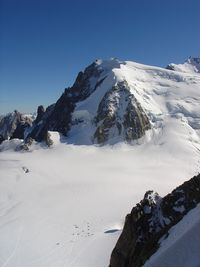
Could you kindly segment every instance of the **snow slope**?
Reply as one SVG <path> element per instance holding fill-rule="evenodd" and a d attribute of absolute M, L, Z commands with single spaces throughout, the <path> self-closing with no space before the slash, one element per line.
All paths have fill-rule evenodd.
<path fill-rule="evenodd" d="M 127 61 L 123 62 L 112 60 L 98 62 L 100 68 L 107 69 L 108 75 L 101 85 L 86 99 L 77 105 L 73 115 L 74 120 L 84 118 L 78 125 L 73 125 L 67 139 L 62 138 L 59 134 L 51 132 L 51 136 L 56 141 L 53 147 L 49 149 L 42 145 L 34 144 L 29 152 L 13 152 L 13 147 L 22 141 L 12 139 L 12 148 L 9 141 L 2 143 L 0 157 L 0 267 L 97 267 L 108 266 L 110 255 L 119 236 L 126 215 L 130 210 L 143 196 L 146 190 L 151 189 L 158 191 L 161 195 L 165 195 L 178 185 L 200 171 L 200 105 L 200 78 L 199 74 L 182 73 Z M 86 145 L 91 143 L 90 135 L 94 130 L 92 120 L 96 114 L 99 101 L 102 97 L 113 84 L 124 79 L 128 82 L 130 88 L 150 119 L 152 127 L 142 139 L 136 141 L 132 147 L 121 142 L 114 146 L 99 147 Z M 78 146 L 72 144 L 81 144 Z"/>
<path fill-rule="evenodd" d="M 110 230 L 121 229 L 126 214 L 142 197 L 145 191 L 149 189 L 157 190 L 163 195 L 170 191 L 176 186 L 199 171 L 199 154 L 194 148 L 186 143 L 182 147 L 182 151 L 173 145 L 160 144 L 154 145 L 153 143 L 148 145 L 137 145 L 132 147 L 124 145 L 120 145 L 113 148 L 108 147 L 102 148 L 90 146 L 75 146 L 60 144 L 51 149 L 38 148 L 32 152 L 24 153 L 7 151 L 0 154 L 0 186 L 1 190 L 0 205 L 0 256 L 1 266 L 14 267 L 32 266 L 65 267 L 100 267 L 108 265 L 111 252 L 119 236 L 120 231 L 104 233 Z"/>
<path fill-rule="evenodd" d="M 195 57 L 191 57 L 189 58 L 182 64 L 176 64 L 172 63 L 167 66 L 168 69 L 170 69 L 181 72 L 196 73 L 200 73 L 200 59 L 199 57 L 193 58 Z"/>
<path fill-rule="evenodd" d="M 158 251 L 145 263 L 144 267 L 160 266 L 165 267 L 170 267 L 174 266 L 179 267 L 196 267 L 200 266 L 200 255 L 199 251 L 200 237 L 200 205 L 199 205 L 187 214 L 180 222 L 170 229 L 169 235 L 165 240 L 161 241 L 160 247 Z"/>
<path fill-rule="evenodd" d="M 97 89 L 87 98 L 83 101 L 77 103 L 74 113 L 72 115 L 74 122 L 68 135 L 67 142 L 73 144 L 92 144 L 92 137 L 96 129 L 94 122 L 97 112 L 99 104 L 105 94 L 118 82 L 125 80 L 131 89 L 131 92 L 141 105 L 150 120 L 153 129 L 150 134 L 161 133 L 166 124 L 173 124 L 174 120 L 179 124 L 185 123 L 186 128 L 189 127 L 192 134 L 196 136 L 196 140 L 199 141 L 200 119 L 200 89 L 200 75 L 197 73 L 183 73 L 164 69 L 156 67 L 139 64 L 134 62 L 126 61 L 121 62 L 115 59 L 108 61 L 98 61 L 98 69 L 104 69 L 99 80 L 106 75 L 106 77 Z M 116 143 L 123 140 L 119 137 L 116 141 L 116 137 L 112 142 L 112 136 L 110 136 L 108 144 Z M 78 124 L 77 122 L 79 117 L 80 119 Z"/>

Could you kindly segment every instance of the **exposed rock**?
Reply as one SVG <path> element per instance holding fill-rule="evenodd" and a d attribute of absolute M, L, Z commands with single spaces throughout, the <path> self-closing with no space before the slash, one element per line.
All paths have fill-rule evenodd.
<path fill-rule="evenodd" d="M 0 137 L 0 144 L 5 140 L 3 136 L 1 134 Z"/>
<path fill-rule="evenodd" d="M 23 143 L 24 144 L 21 144 L 18 148 L 17 146 L 17 150 L 22 150 L 29 151 L 30 148 L 34 141 L 34 139 L 30 137 L 29 137 L 25 139 Z"/>
<path fill-rule="evenodd" d="M 145 194 L 144 199 L 132 209 L 131 213 L 127 215 L 122 233 L 112 253 L 110 263 L 110 267 L 141 267 L 151 255 L 154 254 L 159 247 L 159 241 L 162 237 L 166 237 L 170 228 L 181 220 L 183 216 L 196 206 L 200 201 L 200 174 L 178 187 L 169 194 L 163 198 L 162 198 L 156 193 L 149 191 Z"/>
<path fill-rule="evenodd" d="M 190 57 L 182 64 L 176 64 L 172 63 L 168 65 L 167 65 L 166 69 L 172 70 L 175 71 L 185 72 L 194 73 L 200 73 L 200 58 L 198 57 Z"/>
<path fill-rule="evenodd" d="M 53 144 L 53 140 L 51 139 L 51 135 L 48 131 L 47 133 L 46 138 L 46 143 L 48 147 L 52 146 Z"/>
<path fill-rule="evenodd" d="M 46 140 L 47 132 L 50 131 L 57 131 L 61 133 L 66 136 L 69 130 L 71 125 L 72 113 L 74 110 L 76 103 L 85 99 L 92 93 L 96 90 L 96 89 L 103 81 L 106 77 L 99 79 L 103 70 L 98 69 L 98 64 L 94 62 L 86 68 L 84 72 L 79 73 L 74 84 L 71 88 L 66 88 L 62 95 L 54 105 L 49 106 L 45 112 L 43 112 L 42 107 L 38 108 L 38 111 L 40 111 L 40 115 L 38 114 L 37 118 L 34 123 L 34 127 L 28 136 L 33 138 L 37 141 L 41 141 Z"/>
<path fill-rule="evenodd" d="M 23 166 L 22 169 L 24 172 L 25 173 L 29 173 L 29 169 L 27 167 Z"/>
<path fill-rule="evenodd" d="M 53 104 L 48 107 L 47 108 L 45 112 L 42 116 L 42 120 L 40 120 L 37 124 L 37 121 L 35 121 L 33 122 L 33 126 L 31 130 L 27 136 L 25 140 L 25 143 L 27 138 L 31 138 L 38 141 L 42 141 L 45 140 L 46 135 L 47 131 L 48 124 L 48 120 L 50 120 L 51 115 L 55 107 L 55 104 Z"/>
<path fill-rule="evenodd" d="M 101 74 L 103 71 L 103 70 L 98 68 L 98 64 L 95 62 L 94 62 L 85 69 L 84 72 L 79 72 L 74 84 L 71 88 L 67 88 L 66 92 L 69 97 L 70 95 L 72 99 L 73 97 L 73 102 L 77 102 L 82 101 L 85 99 L 95 91 L 97 87 L 101 84 L 106 77 L 107 76 L 104 76 L 100 79 L 99 79 Z"/>
<path fill-rule="evenodd" d="M 174 72 L 175 68 L 175 67 L 173 63 L 169 64 L 166 66 L 166 69 L 171 70 L 173 70 Z"/>
<path fill-rule="evenodd" d="M 128 142 L 130 142 L 143 136 L 146 130 L 150 129 L 150 123 L 146 115 L 141 106 L 131 92 L 127 82 L 126 81 L 122 81 L 113 86 L 111 90 L 106 93 L 99 105 L 97 114 L 96 119 L 97 129 L 94 135 L 94 140 L 96 143 L 103 144 L 111 138 L 120 137 Z"/>
<path fill-rule="evenodd" d="M 34 122 L 36 124 L 41 121 L 42 118 L 45 112 L 45 108 L 41 105 L 39 106 L 38 107 L 37 112 L 37 116 Z"/>
<path fill-rule="evenodd" d="M 25 115 L 24 115 L 16 110 L 12 113 L 10 113 L 5 116 L 1 118 L 0 123 L 0 142 L 4 140 L 16 138 L 20 139 L 24 139 L 24 133 L 26 129 L 32 125 L 32 119 L 29 117 Z"/>
<path fill-rule="evenodd" d="M 42 106 L 38 106 L 38 112 L 37 117 L 28 136 L 38 141 L 47 141 L 48 131 L 55 131 L 67 136 L 71 128 L 78 125 L 80 130 L 84 129 L 79 124 L 84 124 L 84 120 L 87 116 L 87 126 L 91 127 L 95 126 L 96 128 L 87 139 L 91 140 L 95 143 L 104 144 L 112 139 L 130 142 L 143 136 L 146 130 L 150 129 L 150 122 L 141 106 L 132 93 L 126 81 L 118 82 L 114 87 L 113 85 L 112 79 L 115 79 L 113 69 L 120 68 L 120 64 L 126 64 L 115 59 L 105 62 L 98 60 L 93 63 L 82 72 L 79 73 L 74 84 L 71 88 L 66 88 L 62 95 L 55 104 L 48 107 L 45 112 Z M 86 100 L 90 97 L 110 74 L 109 80 L 112 82 L 105 83 L 108 87 L 107 92 L 97 103 L 98 107 L 97 115 L 93 112 L 87 112 L 87 107 L 82 110 L 76 110 L 77 104 L 82 101 Z M 76 115 L 74 117 L 74 112 L 88 115 L 85 117 L 78 120 Z M 72 119 L 76 117 L 76 121 Z"/>

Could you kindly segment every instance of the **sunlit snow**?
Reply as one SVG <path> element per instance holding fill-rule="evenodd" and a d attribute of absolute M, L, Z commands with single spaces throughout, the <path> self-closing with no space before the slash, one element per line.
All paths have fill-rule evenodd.
<path fill-rule="evenodd" d="M 0 162 L 0 267 L 99 267 L 108 266 L 111 252 L 121 232 L 126 214 L 130 212 L 133 206 L 142 199 L 146 190 L 153 189 L 163 196 L 200 171 L 200 141 L 199 137 L 200 125 L 200 76 L 197 74 L 181 73 L 131 62 L 122 65 L 113 61 L 104 62 L 98 61 L 99 67 L 112 69 L 107 77 L 96 91 L 87 99 L 77 105 L 73 115 L 74 120 L 83 121 L 79 124 L 73 126 L 66 140 L 57 133 L 50 132 L 54 145 L 50 148 L 37 144 L 32 145 L 30 152 L 15 152 L 14 147 L 22 141 L 18 140 L 6 141 L 1 145 Z M 151 121 L 152 129 L 148 131 L 144 137 L 137 141 L 131 146 L 120 142 L 114 146 L 99 147 L 91 145 L 90 137 L 94 129 L 90 118 L 96 114 L 98 104 L 102 96 L 115 82 L 124 79 L 128 82 L 134 95 L 141 104 Z"/>

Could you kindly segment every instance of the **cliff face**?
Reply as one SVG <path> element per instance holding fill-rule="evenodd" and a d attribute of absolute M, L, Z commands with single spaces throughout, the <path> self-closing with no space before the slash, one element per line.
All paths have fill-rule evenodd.
<path fill-rule="evenodd" d="M 72 144 L 88 145 L 95 144 L 104 145 L 108 144 L 112 145 L 120 142 L 133 143 L 142 137 L 137 143 L 147 142 L 154 138 L 156 142 L 162 136 L 164 131 L 167 131 L 177 126 L 176 132 L 182 135 L 182 126 L 184 121 L 184 130 L 186 135 L 195 137 L 195 142 L 198 143 L 200 136 L 200 112 L 199 103 L 200 99 L 199 88 L 200 81 L 199 70 L 200 58 L 190 58 L 183 64 L 176 65 L 170 64 L 167 69 L 144 65 L 129 61 L 120 61 L 116 59 L 104 60 L 97 60 L 90 65 L 83 71 L 79 72 L 73 86 L 65 89 L 59 99 L 45 110 L 43 106 L 38 106 L 38 115 L 28 133 L 27 139 L 32 138 L 39 142 L 43 141 L 47 141 L 49 131 L 58 132 L 65 137 L 66 142 Z M 22 126 L 15 136 L 22 136 L 21 132 Z M 5 137 L 0 136 L 0 140 Z"/>
<path fill-rule="evenodd" d="M 150 256 L 156 252 L 159 247 L 159 240 L 166 237 L 170 228 L 179 222 L 191 209 L 195 208 L 198 203 L 200 203 L 200 174 L 178 187 L 162 199 L 156 192 L 150 191 L 146 192 L 144 199 L 133 208 L 130 214 L 127 215 L 122 233 L 112 253 L 110 261 L 110 267 L 139 267 L 143 265 Z"/>
<path fill-rule="evenodd" d="M 38 141 L 46 140 L 48 131 L 57 131 L 63 135 L 67 136 L 72 127 L 80 129 L 81 132 L 86 119 L 90 128 L 93 128 L 92 133 L 88 132 L 88 139 L 90 139 L 92 143 L 103 144 L 108 143 L 110 139 L 117 138 L 124 141 L 130 142 L 141 137 L 145 134 L 145 131 L 151 128 L 149 120 L 144 111 L 132 92 L 126 80 L 118 82 L 114 82 L 116 78 L 112 68 L 120 68 L 120 64 L 124 64 L 115 59 L 104 63 L 97 61 L 88 66 L 84 71 L 79 73 L 74 84 L 71 88 L 66 88 L 64 92 L 55 104 L 48 107 L 46 112 L 42 106 L 38 106 L 38 114 L 31 131 L 28 136 Z M 89 103 L 87 104 L 86 109 L 75 111 L 84 101 Z M 96 97 L 92 102 L 90 99 L 97 90 L 101 97 Z M 101 87 L 104 82 L 104 94 Z M 94 102 L 97 106 L 97 110 L 95 110 Z M 77 118 L 77 113 L 80 116 Z M 74 116 L 77 119 L 73 120 Z M 89 107 L 94 106 L 92 109 Z"/>
<path fill-rule="evenodd" d="M 182 64 L 176 64 L 172 63 L 168 65 L 167 66 L 166 68 L 170 70 L 181 72 L 196 73 L 196 74 L 200 73 L 200 58 L 198 57 L 190 57 Z"/>
<path fill-rule="evenodd" d="M 64 92 L 61 96 L 56 103 L 48 107 L 45 112 L 42 106 L 38 107 L 38 115 L 36 121 L 34 122 L 34 126 L 28 137 L 35 139 L 37 141 L 41 141 L 46 140 L 47 135 L 48 131 L 57 131 L 63 134 L 63 135 L 67 135 L 71 125 L 72 114 L 74 110 L 76 103 L 85 99 L 93 92 L 94 92 L 101 83 L 105 77 L 100 78 L 101 71 L 96 67 L 98 66 L 94 63 L 87 67 L 84 72 L 79 72 L 79 73 L 74 84 L 71 88 L 66 88 Z M 90 82 L 92 78 L 92 83 Z"/>
<path fill-rule="evenodd" d="M 94 139 L 96 143 L 102 144 L 106 142 L 111 138 L 117 137 L 121 136 L 124 141 L 130 142 L 143 136 L 146 130 L 150 129 L 150 123 L 146 115 L 141 106 L 136 99 L 132 93 L 131 95 L 130 89 L 126 81 L 122 81 L 113 86 L 111 90 L 106 93 L 103 98 L 99 105 L 97 113 L 96 120 L 97 128 L 94 135 Z"/>
<path fill-rule="evenodd" d="M 32 126 L 32 121 L 31 117 L 24 115 L 16 110 L 12 113 L 10 113 L 0 119 L 0 143 L 4 141 L 4 140 L 16 138 L 20 139 L 24 139 L 24 134 L 26 129 Z"/>

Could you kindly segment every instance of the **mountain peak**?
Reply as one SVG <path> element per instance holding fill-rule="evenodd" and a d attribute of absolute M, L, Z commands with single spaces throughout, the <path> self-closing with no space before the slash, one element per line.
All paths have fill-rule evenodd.
<path fill-rule="evenodd" d="M 191 57 L 191 56 L 185 61 L 190 63 L 193 64 L 200 64 L 200 57 Z"/>
<path fill-rule="evenodd" d="M 48 132 L 58 132 L 66 137 L 66 142 L 79 145 L 103 144 L 114 144 L 119 142 L 138 143 L 149 141 L 158 133 L 163 131 L 163 128 L 166 123 L 173 123 L 175 117 L 178 124 L 182 120 L 186 121 L 186 126 L 191 127 L 195 135 L 200 128 L 199 107 L 199 75 L 196 75 L 199 62 L 199 58 L 195 57 L 190 57 L 184 64 L 180 65 L 170 64 L 167 69 L 179 71 L 180 72 L 169 71 L 163 68 L 152 66 L 148 66 L 130 61 L 121 61 L 115 58 L 106 60 L 98 59 L 78 73 L 77 77 L 72 87 L 66 88 L 56 103 L 51 105 L 45 110 L 43 106 L 38 106 L 38 115 L 31 128 L 29 129 L 27 138 L 31 137 L 37 141 L 44 141 L 48 136 Z M 187 72 L 186 76 L 183 72 Z"/>
<path fill-rule="evenodd" d="M 200 57 L 191 57 L 191 56 L 182 64 L 176 64 L 172 63 L 170 64 L 166 67 L 167 69 L 181 72 L 196 73 L 200 73 Z"/>

